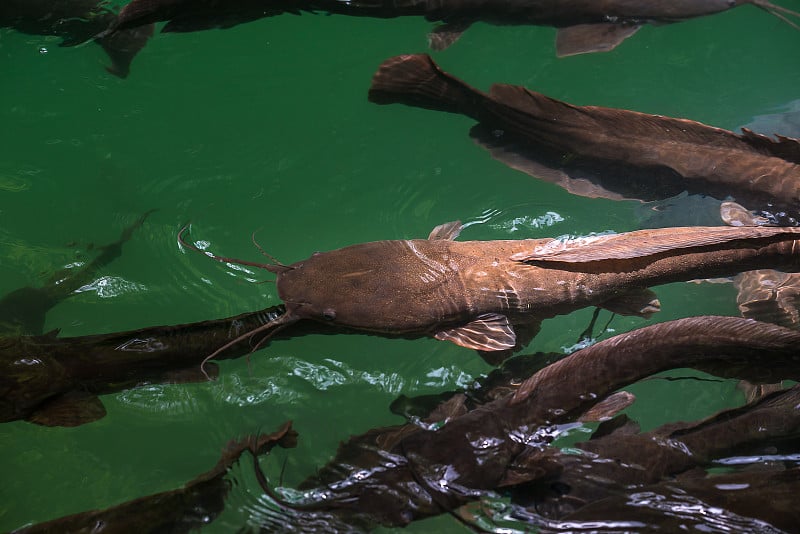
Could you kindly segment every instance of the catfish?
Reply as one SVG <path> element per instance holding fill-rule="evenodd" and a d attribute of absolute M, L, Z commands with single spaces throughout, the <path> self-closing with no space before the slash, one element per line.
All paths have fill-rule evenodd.
<path fill-rule="evenodd" d="M 673 197 L 685 191 L 725 200 L 731 197 L 750 210 L 789 211 L 797 221 L 800 217 L 800 140 L 780 135 L 771 138 L 744 128 L 740 134 L 689 120 L 596 106 L 575 106 L 519 86 L 495 83 L 486 94 L 446 73 L 427 55 L 404 55 L 386 59 L 374 74 L 368 96 L 370 101 L 380 104 L 396 103 L 466 115 L 480 122 L 469 132 L 477 143 L 488 149 L 493 157 L 513 168 L 559 186 L 576 195 L 617 200 L 655 201 Z"/>
<path fill-rule="evenodd" d="M 94 39 L 103 48 L 111 60 L 111 65 L 106 68 L 109 73 L 121 78 L 126 78 L 129 74 L 131 62 L 139 51 L 144 47 L 154 31 L 154 25 L 148 24 L 118 32 L 113 35 L 100 36 L 110 25 L 116 21 L 117 15 L 111 8 L 108 2 L 103 0 L 3 0 L 0 4 L 0 27 L 9 27 L 25 34 L 55 36 L 62 38 L 61 46 L 75 46 Z"/>
<path fill-rule="evenodd" d="M 231 345 L 265 332 L 256 349 L 273 333 L 300 320 L 311 320 L 350 330 L 392 337 L 432 337 L 479 351 L 488 362 L 495 364 L 534 338 L 542 320 L 589 306 L 599 306 L 617 313 L 648 317 L 661 308 L 649 286 L 701 278 L 727 276 L 765 266 L 794 272 L 800 268 L 799 227 L 690 227 L 647 230 L 574 239 L 540 239 L 455 242 L 462 226 L 458 221 L 437 226 L 426 240 L 417 239 L 368 242 L 316 254 L 290 265 L 257 263 L 218 256 L 202 251 L 214 260 L 260 267 L 275 274 L 278 295 L 286 304 L 286 314 L 231 341 Z M 177 239 L 188 248 L 200 250 L 184 238 L 185 226 Z M 208 356 L 209 361 L 228 348 L 226 344 Z"/>
<path fill-rule="evenodd" d="M 553 26 L 558 29 L 556 41 L 557 55 L 562 56 L 611 50 L 640 29 L 641 25 L 670 23 L 722 12 L 747 3 L 761 8 L 799 29 L 798 24 L 786 17 L 800 17 L 799 13 L 763 0 L 689 0 L 666 2 L 651 0 L 564 0 L 558 1 L 524 0 L 228 0 L 133 0 L 122 9 L 110 31 L 161 21 L 168 21 L 163 31 L 181 32 L 230 27 L 265 17 L 286 13 L 315 12 L 386 19 L 404 16 L 423 16 L 429 21 L 440 22 L 428 36 L 431 49 L 442 50 L 454 43 L 469 26 L 477 21 L 500 25 L 534 25 Z"/>
<path fill-rule="evenodd" d="M 131 239 L 134 233 L 154 210 L 149 210 L 124 229 L 117 241 L 97 248 L 99 252 L 95 258 L 81 266 L 63 270 L 52 275 L 42 287 L 25 287 L 14 290 L 0 298 L 0 336 L 17 335 L 43 335 L 46 314 L 52 308 L 73 294 L 83 286 L 91 283 L 98 272 L 120 256 L 124 244 Z"/>
<path fill-rule="evenodd" d="M 357 527 L 401 526 L 415 520 L 448 512 L 491 491 L 507 492 L 522 485 L 549 484 L 563 478 L 577 486 L 571 491 L 584 504 L 626 489 L 628 484 L 650 483 L 708 465 L 728 455 L 768 450 L 780 439 L 789 438 L 795 446 L 800 435 L 800 418 L 795 407 L 800 397 L 799 388 L 773 394 L 756 404 L 730 410 L 696 423 L 672 423 L 645 434 L 617 429 L 579 445 L 586 453 L 579 457 L 575 451 L 566 453 L 549 446 L 555 436 L 620 388 L 659 372 L 686 367 L 724 370 L 723 376 L 748 377 L 754 371 L 771 372 L 774 378 L 796 379 L 800 374 L 800 332 L 744 318 L 703 316 L 661 323 L 616 336 L 576 352 L 530 376 L 510 394 L 465 413 L 453 405 L 437 410 L 440 424 L 406 425 L 371 430 L 342 444 L 334 459 L 299 486 L 303 498 L 284 503 L 257 472 L 263 486 L 280 508 L 269 526 L 290 529 L 291 525 L 320 526 L 327 519 L 345 520 Z M 579 472 L 592 462 L 593 454 L 600 458 L 593 470 L 602 473 L 592 482 Z"/>
<path fill-rule="evenodd" d="M 23 420 L 46 426 L 74 427 L 102 419 L 107 413 L 98 395 L 110 394 L 149 383 L 189 383 L 203 381 L 209 376 L 216 376 L 218 371 L 215 365 L 200 374 L 198 366 L 208 352 L 246 331 L 275 320 L 286 312 L 282 305 L 231 317 L 172 326 L 156 326 L 123 332 L 71 337 L 57 337 L 57 331 L 37 336 L 0 336 L 0 422 Z M 296 335 L 334 332 L 327 325 L 309 323 L 296 325 L 275 337 L 286 338 Z M 253 347 L 244 341 L 231 346 L 225 357 L 230 358 L 249 354 Z"/>
<path fill-rule="evenodd" d="M 297 432 L 292 429 L 291 422 L 287 422 L 271 434 L 248 435 L 240 439 L 232 439 L 226 444 L 216 465 L 208 471 L 199 475 L 180 488 L 145 496 L 104 509 L 87 511 L 27 526 L 14 530 L 14 534 L 100 532 L 193 532 L 213 522 L 224 511 L 226 499 L 233 485 L 227 476 L 232 467 L 239 461 L 243 453 L 248 452 L 255 457 L 266 454 L 277 445 L 283 448 L 294 448 L 297 442 Z"/>

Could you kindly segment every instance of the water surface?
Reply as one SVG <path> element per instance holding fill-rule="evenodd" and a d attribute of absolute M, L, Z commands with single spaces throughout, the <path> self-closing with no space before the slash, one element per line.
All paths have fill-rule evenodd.
<path fill-rule="evenodd" d="M 455 219 L 471 222 L 461 239 L 503 239 L 637 229 L 637 203 L 579 198 L 495 162 L 467 137 L 472 119 L 419 109 L 371 104 L 365 99 L 371 76 L 382 60 L 399 53 L 425 52 L 428 24 L 423 19 L 373 20 L 338 16 L 286 15 L 220 31 L 156 35 L 135 60 L 128 80 L 114 78 L 101 69 L 106 60 L 100 47 L 59 48 L 55 39 L 0 30 L 0 200 L 0 293 L 43 282 L 56 269 L 91 256 L 86 247 L 114 241 L 124 227 L 150 208 L 158 209 L 93 285 L 51 310 L 45 327 L 72 336 L 220 318 L 278 303 L 273 284 L 247 281 L 269 279 L 268 273 L 247 274 L 180 250 L 175 237 L 182 224 L 191 220 L 194 235 L 220 254 L 258 260 L 249 236 L 257 229 L 260 245 L 287 264 L 315 252 L 369 240 L 425 237 L 435 225 Z M 152 385 L 103 397 L 109 414 L 101 421 L 73 429 L 45 428 L 22 422 L 1 424 L 0 531 L 177 487 L 212 466 L 229 438 L 274 427 L 291 418 L 300 435 L 297 449 L 276 451 L 264 464 L 277 467 L 286 459 L 284 485 L 294 486 L 333 456 L 339 441 L 373 427 L 402 422 L 387 409 L 396 396 L 432 393 L 463 386 L 490 369 L 471 351 L 434 340 L 403 341 L 357 336 L 317 336 L 276 343 L 249 358 L 222 362 L 220 381 L 188 385 Z M 495 82 L 519 84 L 572 103 L 610 106 L 692 119 L 731 130 L 759 116 L 790 111 L 800 86 L 800 35 L 776 19 L 747 5 L 720 15 L 662 27 L 646 27 L 612 53 L 555 58 L 552 28 L 475 25 L 451 49 L 433 55 L 445 70 L 482 89 Z M 647 381 L 632 388 L 640 400 L 627 411 L 647 429 L 667 421 L 698 418 L 743 401 L 733 382 Z M 617 317 L 611 327 L 618 332 L 687 315 L 738 314 L 731 285 L 674 284 L 657 289 L 664 310 L 650 320 Z M 206 530 L 225 533 L 249 520 L 261 494 L 248 467 L 240 467 L 227 512 Z M 589 320 L 590 309 L 547 321 L 529 350 L 556 351 L 572 345 Z M 464 531 L 454 519 L 445 516 L 410 526 L 405 532 Z"/>

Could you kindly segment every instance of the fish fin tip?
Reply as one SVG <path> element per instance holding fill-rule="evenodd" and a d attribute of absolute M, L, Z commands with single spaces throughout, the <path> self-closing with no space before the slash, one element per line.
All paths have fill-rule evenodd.
<path fill-rule="evenodd" d="M 430 233 L 427 240 L 446 240 L 451 241 L 457 238 L 463 228 L 463 224 L 458 220 L 437 225 Z"/>
<path fill-rule="evenodd" d="M 446 49 L 460 39 L 464 31 L 469 28 L 472 22 L 459 22 L 447 23 L 436 26 L 427 36 L 428 44 L 431 49 L 435 51 L 441 51 Z"/>
<path fill-rule="evenodd" d="M 516 342 L 516 335 L 506 316 L 499 314 L 490 313 L 482 315 L 462 326 L 438 331 L 434 335 L 435 339 L 450 341 L 463 347 L 481 351 L 501 351 L 515 348 Z"/>
<path fill-rule="evenodd" d="M 625 409 L 632 405 L 636 399 L 635 395 L 623 390 L 610 395 L 590 408 L 579 417 L 577 421 L 584 422 L 602 422 L 610 420 Z"/>
<path fill-rule="evenodd" d="M 648 318 L 660 311 L 661 307 L 660 301 L 652 290 L 646 288 L 644 289 L 631 291 L 615 297 L 599 304 L 599 307 L 620 315 L 629 316 L 638 316 L 644 318 Z"/>
<path fill-rule="evenodd" d="M 556 53 L 558 57 L 564 57 L 586 53 L 611 51 L 623 41 L 637 32 L 641 25 L 625 25 L 614 23 L 601 23 L 599 24 L 581 24 L 558 29 L 556 40 Z"/>
<path fill-rule="evenodd" d="M 725 201 L 720 206 L 720 216 L 724 223 L 729 226 L 739 227 L 744 226 L 764 226 L 769 225 L 768 219 L 757 215 L 743 206 L 733 201 Z"/>

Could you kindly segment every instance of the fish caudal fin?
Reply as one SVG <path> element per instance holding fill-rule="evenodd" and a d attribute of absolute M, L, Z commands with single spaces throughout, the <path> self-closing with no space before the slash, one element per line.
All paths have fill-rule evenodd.
<path fill-rule="evenodd" d="M 381 104 L 400 103 L 440 111 L 469 114 L 476 104 L 487 97 L 479 91 L 443 72 L 427 54 L 396 56 L 383 62 L 373 77 L 368 97 L 371 102 Z"/>

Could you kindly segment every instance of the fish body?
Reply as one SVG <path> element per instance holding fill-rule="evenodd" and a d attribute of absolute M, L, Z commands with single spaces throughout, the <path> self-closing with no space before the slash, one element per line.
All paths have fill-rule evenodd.
<path fill-rule="evenodd" d="M 379 104 L 397 103 L 467 115 L 480 122 L 470 134 L 497 159 L 517 169 L 558 185 L 580 196 L 649 201 L 672 197 L 684 191 L 710 195 L 722 200 L 731 195 L 751 209 L 768 205 L 784 207 L 795 212 L 800 208 L 800 140 L 781 136 L 774 139 L 746 130 L 739 134 L 693 121 L 612 108 L 570 105 L 519 86 L 496 84 L 486 94 L 443 72 L 428 55 L 405 55 L 386 60 L 374 75 L 368 98 Z"/>
<path fill-rule="evenodd" d="M 134 29 L 121 31 L 109 36 L 99 36 L 110 26 L 116 22 L 117 14 L 111 10 L 107 2 L 102 0 L 3 0 L 0 4 L 0 27 L 8 27 L 20 32 L 33 35 L 50 35 L 62 38 L 61 46 L 74 46 L 93 39 L 104 48 L 112 62 L 106 71 L 123 79 L 129 74 L 130 64 L 137 53 L 143 48 L 155 29 L 152 24 L 144 24 Z"/>
<path fill-rule="evenodd" d="M 602 306 L 619 313 L 648 316 L 660 308 L 655 295 L 646 288 L 655 285 L 704 277 L 726 276 L 750 269 L 755 265 L 770 265 L 792 271 L 800 267 L 796 238 L 800 235 L 800 228 L 743 227 L 673 228 L 641 231 L 571 240 L 543 239 L 454 242 L 455 231 L 441 237 L 437 227 L 431 239 L 377 241 L 314 254 L 308 259 L 277 269 L 277 291 L 288 311 L 282 320 L 310 319 L 350 329 L 393 335 L 428 335 L 482 351 L 501 351 L 518 346 L 514 325 L 531 326 L 547 318 L 588 306 Z"/>
<path fill-rule="evenodd" d="M 223 28 L 282 13 L 321 12 L 361 17 L 390 18 L 405 16 L 421 16 L 432 22 L 441 22 L 428 37 L 433 49 L 443 49 L 456 41 L 471 24 L 478 21 L 501 25 L 547 25 L 559 28 L 556 44 L 559 55 L 611 50 L 646 23 L 669 23 L 722 12 L 744 4 L 756 5 L 788 21 L 785 15 L 799 15 L 763 0 L 683 0 L 676 2 L 662 2 L 650 0 L 401 0 L 134 0 L 121 10 L 116 28 L 128 28 L 159 21 L 169 21 L 163 31 L 192 31 L 213 28 Z"/>
<path fill-rule="evenodd" d="M 126 332 L 59 338 L 54 333 L 37 336 L 9 336 L 0 338 L 0 423 L 22 419 L 48 426 L 77 426 L 102 418 L 106 412 L 98 396 L 149 383 L 175 383 L 203 381 L 206 377 L 198 371 L 198 364 L 209 351 L 245 331 L 273 320 L 285 312 L 281 306 L 228 318 L 173 326 L 156 326 Z M 229 358 L 249 353 L 251 348 L 246 342 L 233 347 L 224 357 Z M 283 331 L 283 336 L 299 332 L 295 329 Z"/>
<path fill-rule="evenodd" d="M 751 369 L 780 365 L 782 378 L 797 378 L 800 332 L 743 318 L 703 316 L 656 324 L 607 339 L 546 366 L 521 383 L 513 393 L 446 420 L 434 430 L 421 428 L 419 424 L 375 429 L 342 443 L 334 460 L 303 482 L 298 489 L 318 498 L 300 504 L 289 519 L 302 514 L 332 514 L 369 525 L 402 526 L 413 520 L 445 513 L 482 496 L 482 491 L 507 491 L 513 500 L 515 487 L 522 490 L 523 500 L 541 506 L 537 518 L 552 516 L 549 512 L 569 512 L 572 506 L 590 503 L 667 478 L 673 485 L 681 482 L 676 476 L 731 454 L 752 453 L 787 437 L 796 441 L 800 420 L 796 407 L 800 388 L 777 393 L 753 405 L 726 411 L 696 423 L 671 423 L 640 435 L 637 429 L 618 429 L 576 445 L 568 453 L 549 445 L 555 437 L 553 431 L 575 421 L 589 409 L 619 389 L 655 373 L 684 367 L 705 368 L 711 364 L 741 377 L 749 375 Z M 593 517 L 605 520 L 610 518 L 602 513 Z M 585 449 L 587 455 L 579 454 L 575 448 Z"/>

